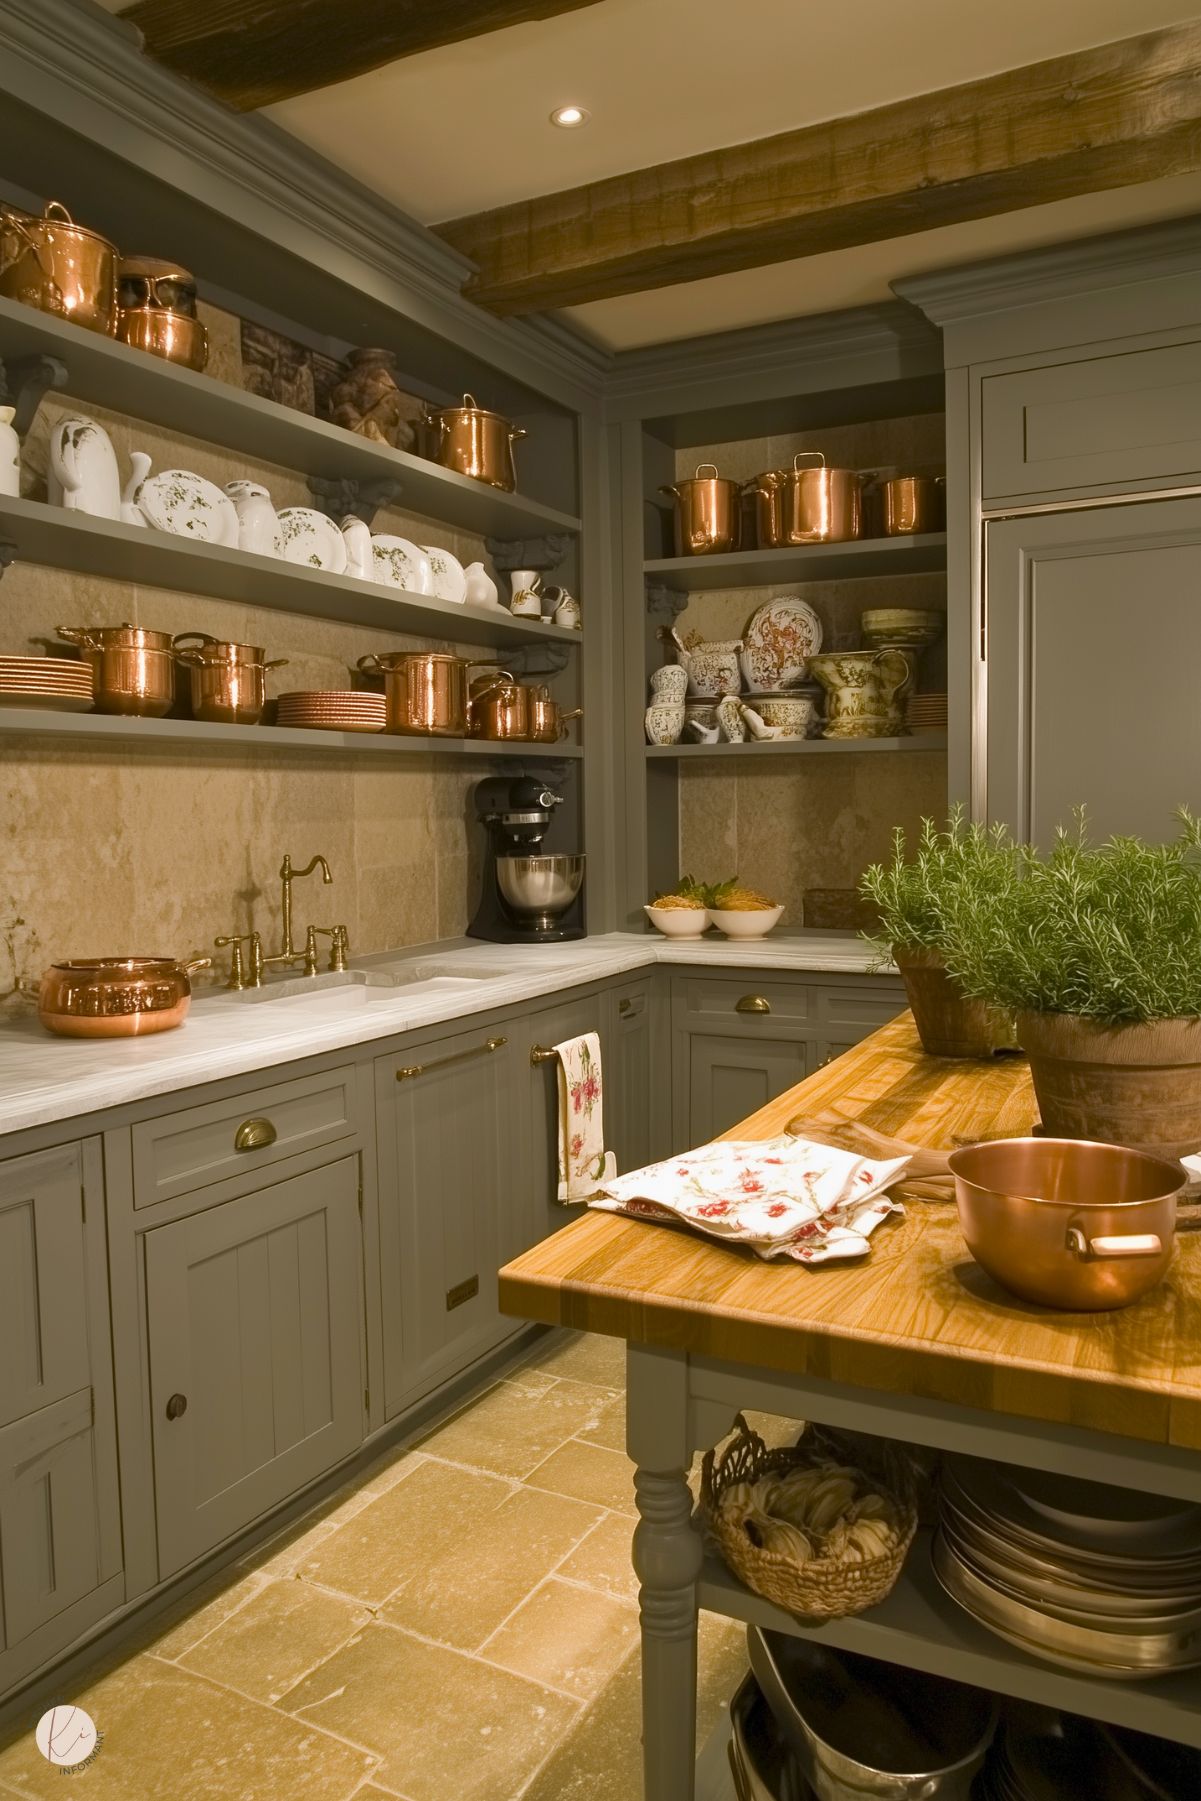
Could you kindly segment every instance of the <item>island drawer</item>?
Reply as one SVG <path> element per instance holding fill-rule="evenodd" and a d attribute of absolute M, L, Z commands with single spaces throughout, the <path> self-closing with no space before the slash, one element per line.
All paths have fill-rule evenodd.
<path fill-rule="evenodd" d="M 727 1028 L 770 1029 L 773 1022 L 779 1025 L 800 1024 L 812 1020 L 815 999 L 812 981 L 783 979 L 777 973 L 750 969 L 734 975 L 724 972 L 710 976 L 699 972 L 672 977 L 673 1014 L 676 1025 L 686 1030 L 717 1025 Z"/>
<path fill-rule="evenodd" d="M 132 1127 L 134 1206 L 150 1206 L 361 1133 L 363 1122 L 355 1067 L 349 1065 L 286 1082 L 247 1090 L 225 1100 L 164 1115 Z"/>

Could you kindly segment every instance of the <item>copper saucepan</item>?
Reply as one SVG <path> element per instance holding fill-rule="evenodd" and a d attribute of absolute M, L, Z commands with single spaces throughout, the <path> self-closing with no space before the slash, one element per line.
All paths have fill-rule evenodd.
<path fill-rule="evenodd" d="M 117 253 L 114 246 L 99 234 L 77 225 L 63 204 L 51 200 L 40 217 L 0 204 L 0 294 L 108 336 L 115 334 L 117 313 Z"/>
<path fill-rule="evenodd" d="M 782 548 L 817 542 L 844 542 L 862 536 L 862 492 L 866 477 L 859 471 L 828 467 L 822 452 L 797 452 L 791 469 L 766 471 L 753 479 L 745 489 L 755 497 L 757 531 L 760 547 Z M 801 467 L 809 457 L 817 459 L 816 467 Z"/>
<path fill-rule="evenodd" d="M 549 694 L 545 686 L 540 685 L 530 691 L 529 706 L 529 739 L 533 742 L 554 743 L 567 736 L 566 726 L 569 721 L 582 717 L 583 708 L 564 710 Z"/>
<path fill-rule="evenodd" d="M 674 498 L 674 542 L 676 556 L 725 553 L 739 550 L 741 542 L 741 487 L 738 481 L 720 477 L 717 465 L 699 464 L 693 477 L 660 486 L 660 492 Z"/>
<path fill-rule="evenodd" d="M 502 415 L 480 407 L 470 393 L 464 393 L 461 405 L 438 409 L 426 407 L 423 419 L 427 440 L 427 455 L 442 466 L 491 486 L 510 492 L 517 486 L 513 444 L 527 436 L 524 428 L 514 426 Z"/>
<path fill-rule="evenodd" d="M 528 740 L 531 735 L 530 723 L 532 690 L 516 682 L 509 672 L 501 670 L 472 681 L 469 714 L 469 730 L 471 736 L 494 741 Z"/>
<path fill-rule="evenodd" d="M 84 661 L 92 666 L 95 704 L 98 712 L 126 716 L 161 717 L 169 711 L 175 698 L 176 670 L 171 635 L 126 623 L 110 627 L 56 626 L 56 635 L 80 649 Z"/>
<path fill-rule="evenodd" d="M 905 536 L 939 532 L 945 529 L 945 477 L 912 474 L 890 476 L 880 481 L 879 488 L 880 523 L 884 536 Z"/>
<path fill-rule="evenodd" d="M 360 672 L 384 675 L 387 732 L 396 734 L 464 737 L 468 726 L 467 675 L 469 660 L 442 652 L 395 652 L 362 656 L 356 665 Z"/>
<path fill-rule="evenodd" d="M 287 665 L 288 659 L 267 659 L 263 647 L 216 640 L 206 633 L 178 633 L 173 641 L 177 660 L 188 667 L 190 674 L 192 715 L 197 720 L 226 724 L 258 724 L 266 705 L 265 671 Z"/>
<path fill-rule="evenodd" d="M 1120 1146 L 1077 1140 L 1031 1137 L 985 1142 L 956 1151 L 949 1158 L 962 1232 L 973 1257 L 1003 1286 L 1020 1297 L 1050 1307 L 1080 1312 L 1124 1307 L 1151 1289 L 1165 1273 L 1173 1252 L 1177 1197 L 1186 1183 L 1182 1169 L 1158 1157 Z"/>
<path fill-rule="evenodd" d="M 190 1007 L 190 975 L 212 965 L 209 957 L 181 961 L 162 957 L 74 959 L 54 964 L 43 973 L 38 992 L 38 1014 L 42 1024 L 54 1034 L 81 1037 L 120 1037 L 161 1032 L 181 1025 Z"/>

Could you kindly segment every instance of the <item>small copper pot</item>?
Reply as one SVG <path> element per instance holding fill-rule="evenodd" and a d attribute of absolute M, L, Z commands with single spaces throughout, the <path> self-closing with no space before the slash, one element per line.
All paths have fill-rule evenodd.
<path fill-rule="evenodd" d="M 674 543 L 677 556 L 726 553 L 738 550 L 741 543 L 741 488 L 737 481 L 721 478 L 715 464 L 700 464 L 693 477 L 660 486 L 660 492 L 674 497 Z"/>
<path fill-rule="evenodd" d="M 1173 1254 L 1177 1197 L 1184 1184 L 1184 1170 L 1156 1156 L 1123 1147 L 1080 1140 L 1032 1137 L 984 1142 L 955 1152 L 949 1158 L 962 1232 L 972 1256 L 1004 1287 L 1020 1297 L 1050 1307 L 1075 1311 L 1110 1310 L 1128 1305 L 1152 1288 L 1164 1275 Z"/>
<path fill-rule="evenodd" d="M 566 726 L 569 721 L 582 717 L 583 709 L 578 707 L 565 712 L 542 685 L 530 691 L 529 708 L 529 739 L 533 742 L 554 743 L 567 736 Z"/>
<path fill-rule="evenodd" d="M 516 485 L 516 473 L 512 446 L 527 435 L 523 428 L 515 427 L 502 415 L 479 407 L 471 393 L 464 393 L 461 406 L 438 409 L 426 408 L 423 421 L 426 432 L 427 456 L 447 468 L 504 491 L 513 491 Z"/>
<path fill-rule="evenodd" d="M 192 716 L 197 720 L 228 724 L 258 724 L 266 705 L 265 671 L 287 665 L 288 659 L 267 659 L 264 648 L 215 639 L 204 633 L 182 633 L 173 639 L 177 660 L 189 668 Z"/>
<path fill-rule="evenodd" d="M 466 735 L 468 715 L 467 680 L 468 660 L 447 653 L 433 652 L 397 652 L 361 657 L 356 667 L 364 673 L 383 673 L 385 685 L 386 732 L 402 735 L 426 735 L 461 738 Z"/>
<path fill-rule="evenodd" d="M 879 488 L 882 531 L 886 536 L 913 535 L 941 532 L 945 527 L 945 477 L 901 475 L 882 480 Z"/>
<path fill-rule="evenodd" d="M 56 627 L 57 636 L 81 649 L 83 659 L 92 666 L 95 705 L 98 712 L 126 716 L 162 717 L 170 710 L 176 695 L 176 668 L 171 635 L 127 624 L 113 627 Z"/>
<path fill-rule="evenodd" d="M 212 964 L 208 956 L 183 962 L 163 957 L 82 958 L 53 964 L 42 976 L 38 994 L 38 1013 L 42 1024 L 54 1034 L 79 1037 L 121 1037 L 162 1032 L 182 1024 L 191 1004 L 190 976 Z"/>
<path fill-rule="evenodd" d="M 208 358 L 208 341 L 205 325 L 187 314 L 159 308 L 120 308 L 117 319 L 117 338 L 128 345 L 198 372 L 205 370 Z"/>
<path fill-rule="evenodd" d="M 530 707 L 531 690 L 515 681 L 507 672 L 502 671 L 472 683 L 469 728 L 471 736 L 494 741 L 513 741 L 528 740 L 531 735 Z"/>
<path fill-rule="evenodd" d="M 51 200 L 40 218 L 9 206 L 0 206 L 0 294 L 111 337 L 116 329 L 117 299 L 117 250 L 106 238 L 75 224 L 64 205 Z"/>

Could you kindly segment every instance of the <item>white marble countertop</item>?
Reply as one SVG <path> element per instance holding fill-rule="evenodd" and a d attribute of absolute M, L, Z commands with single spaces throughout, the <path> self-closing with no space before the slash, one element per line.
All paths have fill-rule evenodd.
<path fill-rule="evenodd" d="M 637 933 L 613 933 L 578 941 L 543 945 L 501 945 L 471 941 L 405 950 L 358 960 L 353 967 L 366 979 L 355 997 L 324 979 L 273 982 L 251 998 L 218 991 L 197 998 L 183 1027 L 147 1038 L 92 1041 L 51 1036 L 32 1015 L 0 1025 L 0 1134 L 9 1134 L 250 1072 L 272 1072 L 285 1063 L 465 1017 L 494 1014 L 508 1006 L 661 964 L 718 969 L 765 969 L 817 973 L 863 973 L 871 964 L 871 953 L 854 935 L 808 931 L 739 943 L 712 936 L 700 941 L 673 941 Z M 413 978 L 430 968 L 439 978 L 416 986 Z M 403 985 L 389 985 L 398 972 Z"/>

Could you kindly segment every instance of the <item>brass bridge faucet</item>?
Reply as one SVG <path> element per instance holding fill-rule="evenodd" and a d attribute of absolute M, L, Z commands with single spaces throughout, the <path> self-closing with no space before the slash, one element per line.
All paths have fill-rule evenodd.
<path fill-rule="evenodd" d="M 264 955 L 260 933 L 253 932 L 243 937 L 231 936 L 219 938 L 215 941 L 219 947 L 232 946 L 229 988 L 261 987 L 265 968 L 274 964 L 291 965 L 302 961 L 305 976 L 315 976 L 317 972 L 317 935 L 329 935 L 331 942 L 329 966 L 330 971 L 346 971 L 349 952 L 348 931 L 344 925 L 307 928 L 304 949 L 298 951 L 294 941 L 292 883 L 320 868 L 323 885 L 330 885 L 333 879 L 327 860 L 320 854 L 315 855 L 303 869 L 294 870 L 290 854 L 285 854 L 280 868 L 282 928 L 282 950 L 274 955 Z M 241 947 L 246 941 L 250 945 L 248 974 Z"/>

